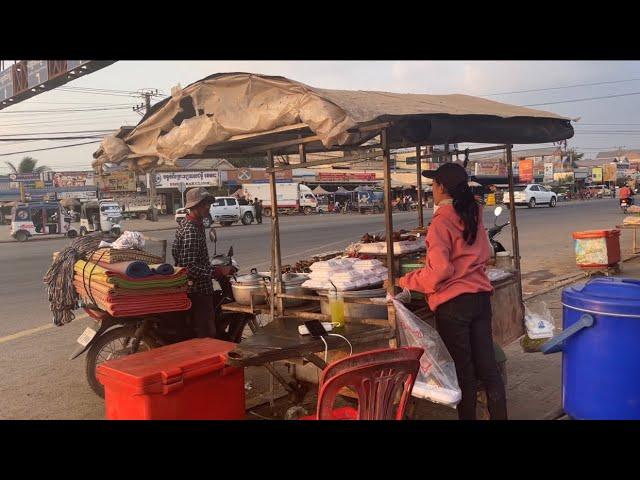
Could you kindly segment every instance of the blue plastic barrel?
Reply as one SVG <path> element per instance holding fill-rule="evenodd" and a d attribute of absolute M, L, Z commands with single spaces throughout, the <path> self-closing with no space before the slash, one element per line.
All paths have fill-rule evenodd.
<path fill-rule="evenodd" d="M 640 280 L 613 278 L 595 278 L 586 283 L 564 289 L 562 294 L 563 314 L 563 332 L 546 343 L 542 348 L 543 353 L 563 352 L 562 377 L 563 409 L 573 419 L 609 419 L 613 420 L 640 419 Z"/>

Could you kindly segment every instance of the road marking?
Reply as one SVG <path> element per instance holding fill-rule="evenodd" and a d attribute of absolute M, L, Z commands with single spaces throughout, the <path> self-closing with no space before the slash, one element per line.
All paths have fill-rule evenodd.
<path fill-rule="evenodd" d="M 21 338 L 33 335 L 40 332 L 45 331 L 56 326 L 51 323 L 48 324 L 42 325 L 37 327 L 19 332 L 9 335 L 0 338 L 0 344 L 4 343 Z M 87 314 L 85 314 L 76 316 L 75 320 L 80 320 L 85 318 L 89 318 Z"/>

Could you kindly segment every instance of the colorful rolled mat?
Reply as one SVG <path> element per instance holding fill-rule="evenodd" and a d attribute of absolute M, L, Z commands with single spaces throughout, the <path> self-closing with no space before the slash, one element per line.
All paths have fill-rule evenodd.
<path fill-rule="evenodd" d="M 83 282 L 82 278 L 77 275 L 74 278 L 74 285 L 79 292 L 82 289 L 88 288 L 92 291 L 107 296 L 110 300 L 118 297 L 127 296 L 158 295 L 162 295 L 187 292 L 188 286 L 184 285 L 176 287 L 141 289 L 124 289 L 111 284 L 100 281 L 92 278 L 90 282 Z"/>
<path fill-rule="evenodd" d="M 86 262 L 82 260 L 78 260 L 74 266 L 74 272 L 85 282 L 97 280 L 106 283 L 112 284 L 122 288 L 135 289 L 139 289 L 182 286 L 187 283 L 188 279 L 184 268 L 176 267 L 173 275 L 159 275 L 155 274 L 142 278 L 134 278 L 126 275 L 126 268 L 124 264 L 115 268 L 120 271 L 115 271 L 112 267 L 117 264 L 110 265 L 108 270 L 103 266 L 90 262 Z"/>
<path fill-rule="evenodd" d="M 133 261 L 137 260 L 146 262 L 147 263 L 158 264 L 165 261 L 162 257 L 152 254 L 142 250 L 132 249 L 122 249 L 103 248 L 96 251 L 92 256 L 90 260 L 95 261 L 99 261 L 107 263 L 117 263 L 127 261 Z"/>

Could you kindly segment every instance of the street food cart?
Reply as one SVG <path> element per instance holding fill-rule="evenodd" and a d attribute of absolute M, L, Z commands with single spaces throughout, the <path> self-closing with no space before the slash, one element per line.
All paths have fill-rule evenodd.
<path fill-rule="evenodd" d="M 384 206 L 386 265 L 393 265 L 395 260 L 393 234 L 391 167 L 391 149 L 412 147 L 416 150 L 417 227 L 425 232 L 421 164 L 434 154 L 423 154 L 423 147 L 445 144 L 444 161 L 451 161 L 454 154 L 506 151 L 508 171 L 514 276 L 495 284 L 493 330 L 496 343 L 506 346 L 524 333 L 518 233 L 513 195 L 512 144 L 556 142 L 574 136 L 570 120 L 555 114 L 464 95 L 430 95 L 317 89 L 285 78 L 244 73 L 214 74 L 181 89 L 173 89 L 172 96 L 154 105 L 134 130 L 106 138 L 94 156 L 97 163 L 125 163 L 139 171 L 152 171 L 155 167 L 181 158 L 223 156 L 233 161 L 234 156 L 264 154 L 267 160 L 272 205 L 277 205 L 276 176 L 287 170 L 333 164 L 356 164 L 363 161 L 381 158 L 384 172 Z M 267 315 L 271 320 L 229 354 L 229 362 L 236 366 L 264 365 L 292 393 L 299 393 L 296 382 L 287 380 L 272 367 L 272 362 L 284 360 L 310 363 L 321 370 L 327 363 L 317 355 L 326 348 L 321 340 L 299 335 L 297 328 L 302 320 L 330 318 L 317 309 L 321 296 L 286 294 L 282 276 L 282 258 L 278 210 L 274 207 L 271 212 L 272 239 L 269 302 L 267 306 L 228 304 L 225 309 Z M 387 319 L 353 318 L 337 331 L 349 340 L 354 351 L 371 349 L 382 344 L 396 347 L 398 340 L 394 306 L 389 301 Z M 492 144 L 463 151 L 449 150 L 448 145 L 464 142 Z M 307 161 L 307 153 L 343 152 L 344 156 Z M 299 154 L 299 164 L 276 164 L 275 156 Z M 343 349 L 345 345 L 340 338 L 328 337 L 328 350 Z M 388 268 L 388 293 L 392 295 L 397 269 Z M 374 301 L 368 298 L 345 298 L 346 303 L 372 305 Z M 423 302 L 418 311 L 427 322 L 432 316 Z M 286 300 L 304 300 L 308 305 L 289 307 Z"/>

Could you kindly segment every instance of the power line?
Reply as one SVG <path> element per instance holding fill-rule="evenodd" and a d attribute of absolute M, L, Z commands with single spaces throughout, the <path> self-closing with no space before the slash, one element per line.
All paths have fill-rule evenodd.
<path fill-rule="evenodd" d="M 544 91 L 573 88 L 588 86 L 592 86 L 610 84 L 638 81 L 640 80 L 640 78 L 633 78 L 631 79 L 599 82 L 570 85 L 564 86 L 543 88 L 537 89 L 523 90 L 507 92 L 494 93 L 482 95 L 477 96 L 484 97 L 513 94 L 526 93 Z"/>
<path fill-rule="evenodd" d="M 97 108 L 75 109 L 59 109 L 37 110 L 4 111 L 0 111 L 0 115 L 11 114 L 21 114 L 44 113 L 54 113 L 75 112 L 104 111 L 123 110 L 127 110 L 133 108 L 130 104 L 129 106 L 115 107 L 101 107 Z"/>
<path fill-rule="evenodd" d="M 43 135 L 66 134 L 90 133 L 112 132 L 116 129 L 104 129 L 100 130 L 96 129 L 94 130 L 84 130 L 66 131 L 44 132 L 35 132 L 16 134 L 0 134 L 0 137 L 3 137 L 19 135 Z"/>
<path fill-rule="evenodd" d="M 11 142 L 17 140 L 26 142 L 33 141 L 48 141 L 71 140 L 88 139 L 103 138 L 105 135 L 88 135 L 90 136 L 84 135 L 86 136 L 76 136 L 54 137 L 45 137 L 23 138 L 16 138 L 6 139 L 0 138 L 0 142 Z"/>
<path fill-rule="evenodd" d="M 41 151 L 53 150 L 58 149 L 73 147 L 82 145 L 86 145 L 96 143 L 100 143 L 102 140 L 96 140 L 92 141 L 67 145 L 51 147 L 38 149 L 20 151 L 5 153 L 0 153 L 0 156 L 7 156 L 19 154 L 30 153 Z"/>
<path fill-rule="evenodd" d="M 535 104 L 521 105 L 524 107 L 528 107 L 550 105 L 566 103 L 570 103 L 584 101 L 621 97 L 629 96 L 640 95 L 640 92 L 631 92 L 631 93 L 608 95 L 608 96 L 591 97 L 578 99 L 551 102 L 539 103 Z"/>

